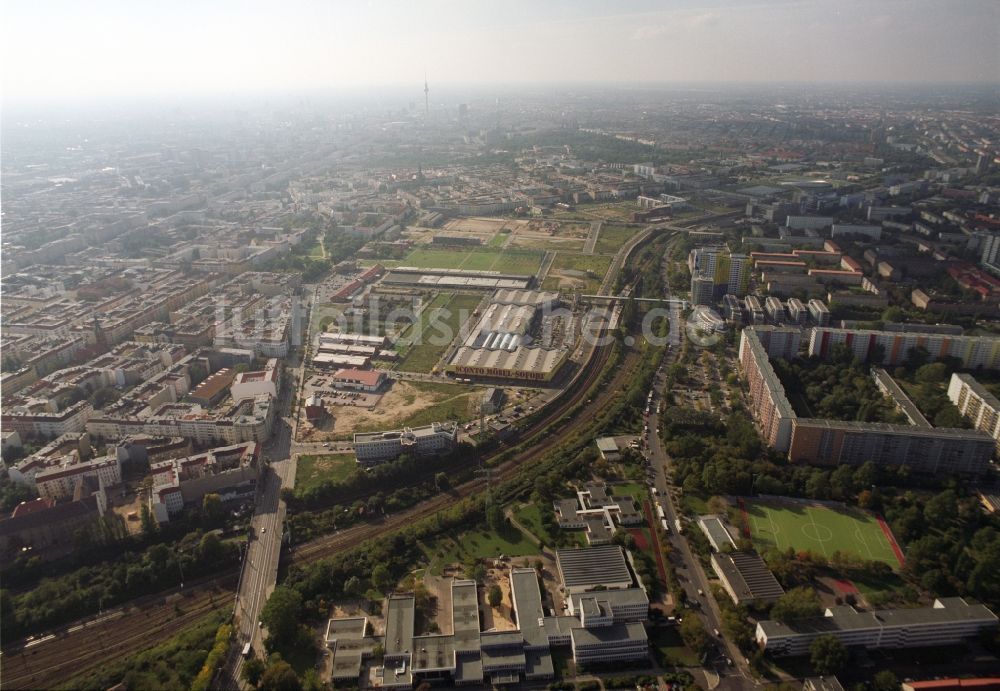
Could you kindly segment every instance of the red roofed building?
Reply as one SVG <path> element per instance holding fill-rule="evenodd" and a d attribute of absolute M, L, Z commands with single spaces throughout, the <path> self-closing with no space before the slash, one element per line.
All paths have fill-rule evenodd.
<path fill-rule="evenodd" d="M 14 510 L 10 517 L 17 518 L 33 513 L 51 508 L 56 504 L 55 500 L 49 497 L 42 497 L 34 500 L 21 502 Z"/>
<path fill-rule="evenodd" d="M 333 374 L 331 383 L 336 387 L 369 392 L 374 392 L 381 388 L 385 381 L 386 377 L 384 373 L 376 370 L 344 369 L 340 369 Z"/>

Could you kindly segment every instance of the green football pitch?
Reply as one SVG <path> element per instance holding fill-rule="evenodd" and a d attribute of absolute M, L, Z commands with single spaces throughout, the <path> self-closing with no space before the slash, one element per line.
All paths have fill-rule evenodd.
<path fill-rule="evenodd" d="M 400 266 L 410 266 L 429 269 L 461 269 L 475 271 L 493 271 L 529 275 L 535 274 L 541 264 L 543 253 L 528 251 L 511 251 L 485 248 L 472 250 L 425 248 L 419 248 L 414 250 L 400 262 Z"/>
<path fill-rule="evenodd" d="M 869 560 L 881 561 L 896 569 L 902 562 L 877 518 L 860 510 L 847 508 L 832 508 L 803 504 L 777 504 L 754 501 L 744 501 L 744 518 L 750 530 L 753 543 L 761 551 L 770 548 L 803 550 L 829 557 L 836 551 Z"/>

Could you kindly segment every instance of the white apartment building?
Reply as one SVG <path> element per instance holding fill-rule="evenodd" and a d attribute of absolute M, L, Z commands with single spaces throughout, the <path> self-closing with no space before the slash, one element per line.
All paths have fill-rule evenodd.
<path fill-rule="evenodd" d="M 114 486 L 121 483 L 121 465 L 117 456 L 108 456 L 65 466 L 55 467 L 41 470 L 35 475 L 34 480 L 40 497 L 57 499 L 72 496 L 77 483 L 81 479 L 85 477 L 95 477 L 107 487 Z"/>
<path fill-rule="evenodd" d="M 252 399 L 257 396 L 265 394 L 273 397 L 277 397 L 279 381 L 279 363 L 277 359 L 269 359 L 262 371 L 248 372 L 241 372 L 236 374 L 230 388 L 230 394 L 235 401 L 241 401 L 247 399 Z"/>
<path fill-rule="evenodd" d="M 354 438 L 354 446 L 358 462 L 364 464 L 378 463 L 394 459 L 405 453 L 416 455 L 428 455 L 450 451 L 456 445 L 458 436 L 458 425 L 452 422 L 440 423 L 435 422 L 425 426 L 373 433 L 355 433 Z"/>
<path fill-rule="evenodd" d="M 971 376 L 967 374 L 953 373 L 948 388 L 948 397 L 956 406 L 961 414 L 971 421 L 975 429 L 985 432 L 997 440 L 997 448 L 1000 452 L 1000 401 Z"/>
<path fill-rule="evenodd" d="M 23 406 L 16 406 L 1 416 L 3 429 L 17 431 L 22 438 L 53 438 L 69 433 L 83 432 L 87 422 L 93 414 L 93 408 L 88 401 L 80 401 L 60 412 L 52 412 L 48 410 L 37 410 Z"/>
<path fill-rule="evenodd" d="M 797 620 L 786 623 L 771 620 L 759 621 L 756 630 L 756 640 L 765 651 L 777 657 L 807 654 L 812 641 L 823 635 L 833 635 L 847 647 L 882 648 L 907 648 L 952 645 L 998 627 L 998 617 L 983 604 L 970 605 L 960 597 L 937 598 L 931 607 L 860 612 L 847 605 L 828 608 L 823 616 Z"/>

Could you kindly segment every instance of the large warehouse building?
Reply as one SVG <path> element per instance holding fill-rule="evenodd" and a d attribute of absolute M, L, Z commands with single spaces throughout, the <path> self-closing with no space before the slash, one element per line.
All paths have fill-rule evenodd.
<path fill-rule="evenodd" d="M 552 380 L 568 355 L 568 348 L 561 342 L 534 345 L 534 335 L 562 317 L 545 313 L 558 305 L 558 293 L 524 290 L 498 290 L 476 326 L 450 359 L 447 370 L 457 375 L 540 381 Z"/>

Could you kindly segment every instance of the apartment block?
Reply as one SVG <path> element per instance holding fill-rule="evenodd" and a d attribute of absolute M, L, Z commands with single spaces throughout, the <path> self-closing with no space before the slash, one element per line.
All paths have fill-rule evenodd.
<path fill-rule="evenodd" d="M 989 336 L 967 336 L 918 332 L 895 332 L 859 329 L 843 329 L 823 327 L 813 329 L 810 336 L 808 355 L 828 359 L 835 345 L 846 345 L 856 357 L 866 362 L 872 360 L 878 351 L 882 355 L 878 363 L 888 367 L 899 365 L 907 359 L 914 348 L 924 348 L 933 360 L 948 356 L 958 358 L 964 368 L 1000 369 L 1000 338 Z"/>
<path fill-rule="evenodd" d="M 974 428 L 990 435 L 997 443 L 997 450 L 1000 451 L 1000 401 L 971 376 L 963 373 L 953 373 L 948 388 L 948 397 L 956 406 L 961 414 L 971 421 Z"/>
<path fill-rule="evenodd" d="M 458 432 L 458 424 L 451 422 L 440 423 L 436 422 L 426 426 L 371 433 L 355 433 L 354 438 L 354 447 L 358 462 L 362 464 L 370 464 L 388 461 L 398 457 L 403 454 L 425 455 L 448 452 L 457 444 Z"/>
<path fill-rule="evenodd" d="M 912 609 L 908 608 L 860 612 L 847 605 L 828 608 L 823 616 L 797 620 L 784 623 L 772 620 L 759 621 L 756 630 L 756 640 L 765 651 L 776 656 L 787 656 L 807 654 L 811 643 L 820 636 L 833 635 L 846 646 L 871 649 L 893 649 L 953 645 L 997 628 L 998 616 L 983 605 L 968 603 L 960 597 L 937 598 L 931 607 Z"/>
<path fill-rule="evenodd" d="M 882 465 L 902 465 L 921 473 L 980 475 L 986 471 L 995 445 L 994 439 L 984 431 L 845 421 L 798 417 L 789 403 L 784 390 L 769 360 L 769 351 L 762 338 L 769 331 L 763 327 L 748 327 L 742 332 L 739 354 L 741 370 L 747 385 L 755 421 L 766 443 L 773 448 L 788 455 L 792 462 L 831 466 L 843 464 L 857 466 L 869 461 Z"/>

